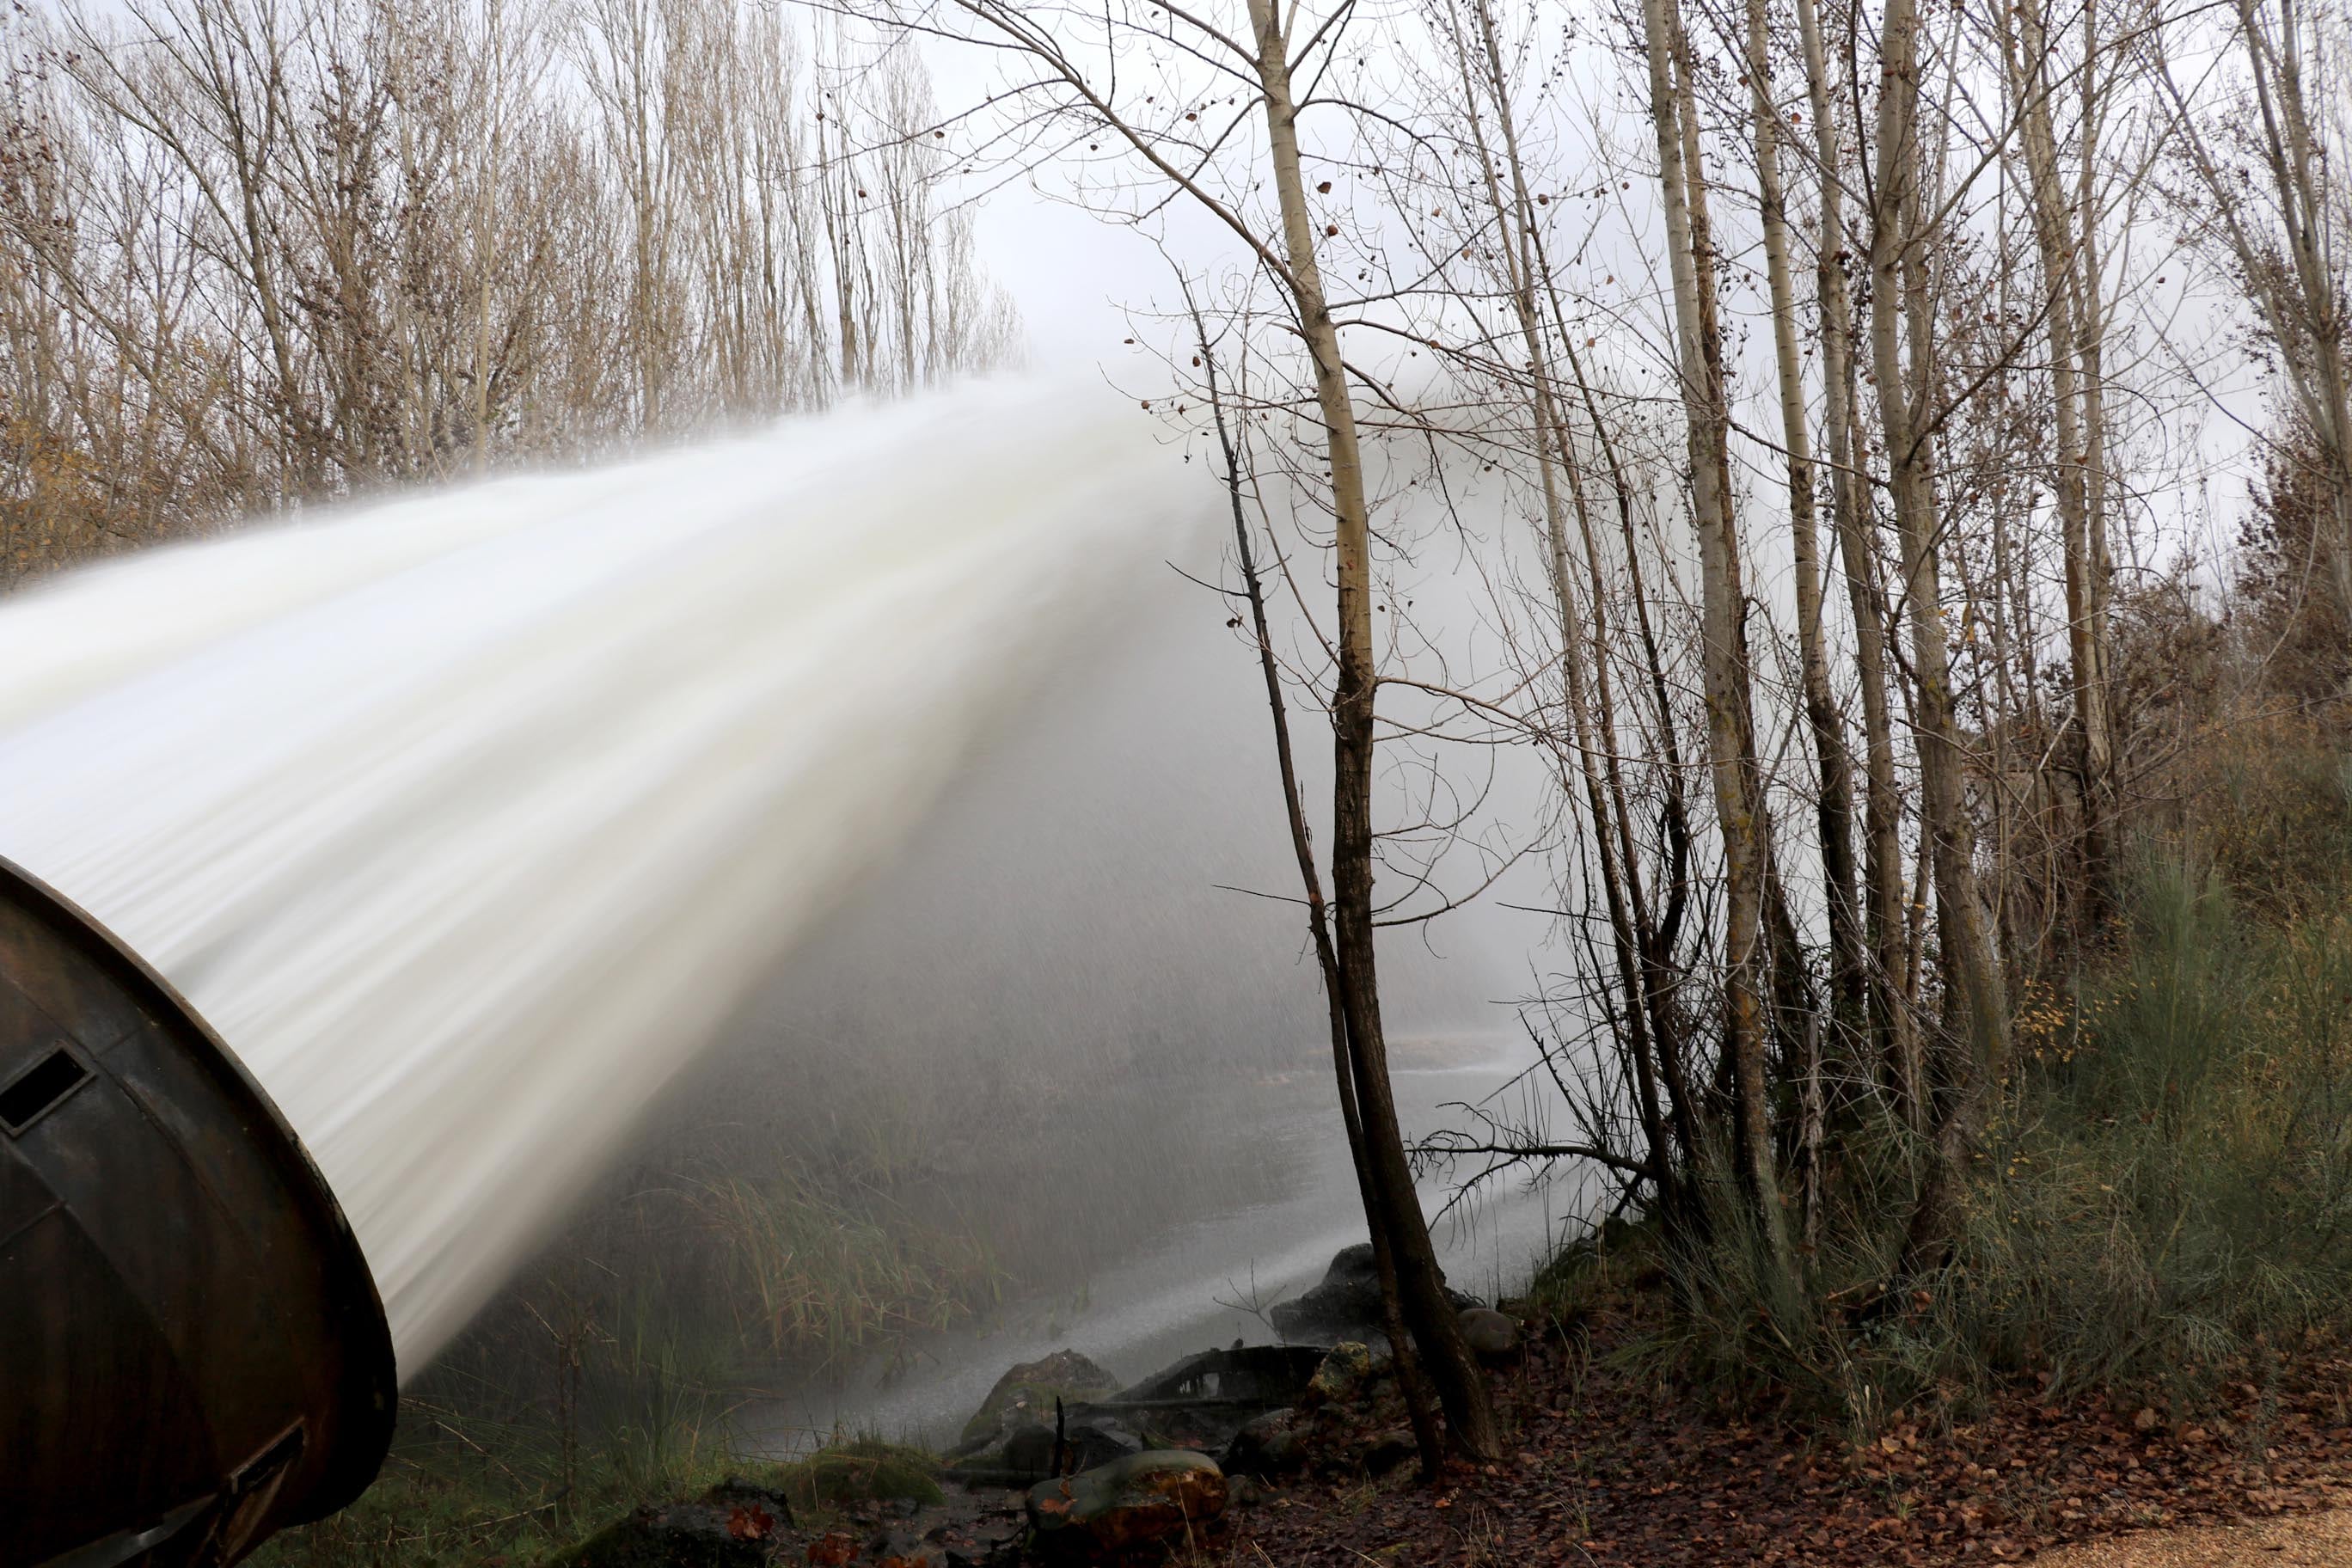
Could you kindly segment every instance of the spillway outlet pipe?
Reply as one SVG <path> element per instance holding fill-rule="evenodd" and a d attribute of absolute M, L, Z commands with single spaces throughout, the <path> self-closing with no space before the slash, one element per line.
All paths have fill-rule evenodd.
<path fill-rule="evenodd" d="M 324 1517 L 355 1500 L 382 1468 L 396 1415 L 395 1363 L 386 1317 L 369 1268 L 335 1198 L 288 1122 L 225 1044 L 167 982 L 97 921 L 24 869 L 0 858 L 0 1564 L 60 1568 L 212 1568 L 236 1562 L 277 1530 Z"/>

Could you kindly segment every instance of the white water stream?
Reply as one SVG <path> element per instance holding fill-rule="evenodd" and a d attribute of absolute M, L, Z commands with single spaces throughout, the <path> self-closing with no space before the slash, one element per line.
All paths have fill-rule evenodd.
<path fill-rule="evenodd" d="M 602 471 L 502 479 L 139 555 L 20 595 L 0 610 L 0 850 L 85 906 L 183 989 L 278 1102 L 342 1201 L 383 1293 L 404 1373 L 420 1367 L 488 1296 L 675 1072 L 858 873 L 894 847 L 951 781 L 973 740 L 1091 617 L 1117 615 L 1120 596 L 1214 501 L 1102 390 L 993 381 L 884 408 L 858 407 Z"/>

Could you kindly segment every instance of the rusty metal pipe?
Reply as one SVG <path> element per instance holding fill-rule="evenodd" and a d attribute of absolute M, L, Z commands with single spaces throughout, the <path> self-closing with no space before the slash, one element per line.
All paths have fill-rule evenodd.
<path fill-rule="evenodd" d="M 236 1562 L 278 1529 L 323 1517 L 356 1499 L 383 1464 L 395 1415 L 396 1384 L 391 1335 L 371 1273 L 335 1199 L 289 1125 L 225 1045 L 167 983 L 90 917 L 14 864 L 0 859 L 0 1568 L 211 1568 Z"/>

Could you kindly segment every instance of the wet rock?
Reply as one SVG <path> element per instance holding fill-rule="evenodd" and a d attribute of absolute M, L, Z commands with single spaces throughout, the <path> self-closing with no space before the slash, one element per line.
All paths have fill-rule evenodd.
<path fill-rule="evenodd" d="M 895 1568 L 947 1568 L 946 1552 L 908 1528 L 898 1527 L 885 1531 L 870 1538 L 864 1545 L 863 1556 L 877 1563 L 889 1563 Z"/>
<path fill-rule="evenodd" d="M 1367 1474 L 1374 1476 L 1383 1475 L 1418 1458 L 1418 1447 L 1411 1432 L 1402 1427 L 1380 1434 L 1368 1447 L 1362 1458 Z"/>
<path fill-rule="evenodd" d="M 1302 1468 L 1307 1457 L 1307 1439 L 1297 1410 L 1286 1406 L 1257 1416 L 1242 1426 L 1225 1450 L 1221 1465 L 1229 1477 L 1285 1475 Z"/>
<path fill-rule="evenodd" d="M 1507 1358 L 1517 1351 L 1520 1340 L 1519 1326 L 1516 1321 L 1499 1310 L 1480 1307 L 1471 1307 L 1460 1311 L 1459 1321 L 1465 1341 L 1475 1354 L 1490 1360 Z"/>
<path fill-rule="evenodd" d="M 789 1523 L 792 1513 L 782 1499 L 755 1489 L 730 1486 L 716 1489 L 703 1499 L 632 1513 L 575 1546 L 549 1559 L 549 1568 L 762 1568 L 769 1561 L 775 1533 Z"/>
<path fill-rule="evenodd" d="M 1335 1256 L 1321 1281 L 1293 1300 L 1275 1304 L 1268 1313 L 1276 1329 L 1287 1339 L 1328 1344 L 1341 1339 L 1371 1337 L 1380 1334 L 1384 1314 L 1370 1242 L 1344 1247 Z M 1445 1293 L 1456 1308 L 1466 1308 L 1481 1304 L 1475 1299 L 1449 1289 Z"/>
<path fill-rule="evenodd" d="M 1023 1419 L 1009 1431 L 1002 1443 L 966 1456 L 953 1466 L 953 1473 L 967 1477 L 1030 1480 L 1044 1479 L 1056 1473 L 1055 1430 L 1045 1422 Z M 1066 1411 L 1065 1426 L 1066 1447 L 1060 1457 L 1060 1468 L 1066 1472 L 1092 1468 L 1143 1450 L 1149 1446 L 1144 1437 L 1116 1415 L 1087 1413 L 1081 1406 L 1076 1412 Z"/>
<path fill-rule="evenodd" d="M 1116 1377 L 1084 1355 L 1067 1347 L 1034 1362 L 1014 1365 L 1001 1377 L 964 1428 L 959 1444 L 949 1456 L 961 1459 L 1004 1441 L 1014 1426 L 1024 1421 L 1051 1424 L 1057 1395 L 1066 1405 L 1107 1397 L 1119 1387 Z"/>
<path fill-rule="evenodd" d="M 1028 1493 L 1027 1511 L 1041 1545 L 1050 1550 L 1113 1552 L 1198 1530 L 1219 1518 L 1227 1507 L 1228 1490 L 1225 1476 L 1213 1459 L 1191 1450 L 1151 1450 L 1068 1478 L 1040 1482 Z"/>
<path fill-rule="evenodd" d="M 782 1466 L 773 1473 L 772 1486 L 797 1507 L 812 1510 L 867 1510 L 877 1519 L 885 1501 L 911 1500 L 919 1504 L 935 1504 L 942 1500 L 936 1459 L 921 1450 L 867 1437 L 828 1446 Z"/>
<path fill-rule="evenodd" d="M 1051 1473 L 1053 1454 L 1055 1440 L 1054 1429 L 1043 1422 L 1023 1418 L 1009 1431 L 998 1453 L 1001 1467 L 1008 1470 L 1023 1472 L 1041 1478 Z"/>
<path fill-rule="evenodd" d="M 1342 1342 L 1331 1347 L 1310 1380 L 1309 1392 L 1324 1403 L 1343 1403 L 1353 1399 L 1374 1373 L 1374 1362 L 1369 1347 L 1360 1342 Z"/>
<path fill-rule="evenodd" d="M 1098 1415 L 1069 1422 L 1066 1428 L 1070 1467 L 1083 1471 L 1144 1451 L 1147 1446 L 1143 1437 L 1118 1418 Z"/>

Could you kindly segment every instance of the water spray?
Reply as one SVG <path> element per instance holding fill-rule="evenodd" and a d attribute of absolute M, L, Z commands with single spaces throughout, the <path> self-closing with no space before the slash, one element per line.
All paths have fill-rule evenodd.
<path fill-rule="evenodd" d="M 668 1082 L 793 944 L 952 787 L 971 745 L 1075 635 L 1116 617 L 1131 584 L 1207 510 L 1148 425 L 1096 388 L 999 381 L 830 415 L 599 472 L 509 479 L 129 558 L 18 597 L 0 612 L 0 851 L 27 868 L 0 873 L 0 1519 L 39 1521 L 6 1559 L 68 1568 L 231 1563 L 275 1529 L 341 1507 L 367 1484 L 386 1451 L 395 1380 L 429 1361 L 549 1230 Z"/>

